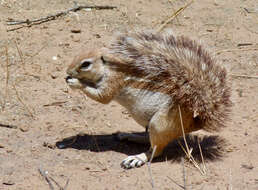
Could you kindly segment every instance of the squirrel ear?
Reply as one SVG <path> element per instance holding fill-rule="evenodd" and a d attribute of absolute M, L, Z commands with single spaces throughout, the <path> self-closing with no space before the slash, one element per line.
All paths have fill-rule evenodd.
<path fill-rule="evenodd" d="M 103 54 L 101 57 L 101 58 L 104 64 L 105 63 L 118 63 L 122 61 L 120 60 L 117 58 L 116 58 L 110 54 Z"/>

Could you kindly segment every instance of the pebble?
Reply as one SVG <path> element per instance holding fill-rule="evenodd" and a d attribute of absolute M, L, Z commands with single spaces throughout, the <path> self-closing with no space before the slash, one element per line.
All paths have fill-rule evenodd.
<path fill-rule="evenodd" d="M 72 29 L 71 32 L 74 33 L 81 33 L 81 29 Z"/>

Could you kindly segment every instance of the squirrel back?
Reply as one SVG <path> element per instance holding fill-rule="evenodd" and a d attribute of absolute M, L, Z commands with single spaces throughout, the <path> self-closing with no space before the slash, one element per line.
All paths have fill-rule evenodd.
<path fill-rule="evenodd" d="M 177 36 L 167 33 L 160 34 L 150 31 L 144 31 L 142 32 L 135 32 L 120 34 L 116 36 L 107 49 L 109 53 L 119 61 L 110 63 L 112 68 L 129 76 L 136 77 L 152 82 L 147 85 L 141 87 L 149 90 L 161 92 L 170 95 L 177 104 L 188 109 L 193 113 L 193 117 L 201 124 L 200 128 L 210 131 L 219 129 L 224 127 L 232 104 L 230 100 L 230 88 L 228 84 L 226 70 L 220 66 L 214 58 L 199 43 L 184 36 Z"/>

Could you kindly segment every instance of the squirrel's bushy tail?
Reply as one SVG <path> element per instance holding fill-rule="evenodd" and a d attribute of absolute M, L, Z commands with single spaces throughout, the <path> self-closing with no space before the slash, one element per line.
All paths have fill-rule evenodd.
<path fill-rule="evenodd" d="M 195 41 L 183 36 L 176 37 L 169 33 L 159 34 L 150 31 L 144 32 L 136 32 L 117 35 L 108 48 L 111 54 L 121 61 L 114 64 L 115 68 L 130 75 L 143 78 L 147 81 L 154 81 L 145 86 L 146 89 L 154 90 L 171 95 L 174 102 L 188 109 L 193 113 L 193 117 L 198 117 L 201 121 L 201 128 L 208 130 L 217 130 L 225 125 L 226 120 L 232 104 L 230 100 L 230 88 L 228 84 L 226 70 L 220 66 L 212 56 L 199 44 Z"/>

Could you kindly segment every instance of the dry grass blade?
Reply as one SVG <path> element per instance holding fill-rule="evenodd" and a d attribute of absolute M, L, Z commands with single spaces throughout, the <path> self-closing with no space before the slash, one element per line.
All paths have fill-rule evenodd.
<path fill-rule="evenodd" d="M 37 52 L 32 55 L 27 59 L 25 60 L 27 61 L 32 59 L 36 56 L 39 55 L 40 52 L 46 47 L 47 47 L 48 44 L 47 43 L 43 45 Z"/>
<path fill-rule="evenodd" d="M 183 176 L 184 188 L 182 189 L 187 190 L 187 189 L 186 185 L 187 187 L 186 182 L 186 175 L 184 163 L 184 159 L 182 157 L 181 161 L 182 165 L 182 171 L 183 169 L 182 173 L 183 171 Z"/>
<path fill-rule="evenodd" d="M 70 178 L 68 178 L 64 187 L 63 190 L 66 190 L 68 186 L 70 180 L 68 179 Z"/>
<path fill-rule="evenodd" d="M 24 107 L 32 118 L 34 118 L 34 117 L 31 110 L 30 109 L 23 101 L 21 97 L 20 97 L 18 92 L 16 88 L 16 84 L 14 84 L 13 87 L 15 91 L 17 97 L 20 102 Z"/>
<path fill-rule="evenodd" d="M 201 157 L 202 161 L 204 174 L 205 172 L 206 174 L 206 165 L 205 164 L 203 155 L 202 151 L 199 140 L 198 138 L 198 145 Z"/>
<path fill-rule="evenodd" d="M 181 141 L 178 141 L 179 144 L 189 160 L 200 172 L 202 175 L 205 175 L 205 173 L 201 168 L 197 162 L 195 160 L 191 153 L 192 153 L 192 149 L 191 148 L 189 153 L 185 150 L 184 146 L 179 142 Z"/>
<path fill-rule="evenodd" d="M 190 162 L 192 162 L 195 167 L 199 170 L 202 175 L 205 175 L 206 174 L 204 170 L 202 169 L 201 168 L 197 162 L 195 160 L 191 153 L 192 153 L 192 149 L 189 149 L 188 143 L 187 143 L 184 131 L 182 116 L 181 111 L 180 105 L 178 105 L 180 119 L 182 131 L 184 142 L 186 147 L 186 151 L 185 149 L 181 143 L 180 142 L 179 140 L 178 142 L 182 149 L 185 153 Z"/>
<path fill-rule="evenodd" d="M 51 190 L 54 190 L 54 187 L 52 183 L 51 182 L 51 181 L 55 183 L 54 184 L 60 189 L 58 190 L 66 190 L 68 186 L 69 182 L 69 178 L 68 178 L 64 187 L 61 186 L 54 178 L 49 175 L 48 174 L 47 176 L 48 172 L 43 170 L 40 168 L 38 170 L 42 177 L 43 176 L 44 178 L 47 182 Z"/>
<path fill-rule="evenodd" d="M 154 190 L 155 188 L 155 186 L 152 174 L 151 167 L 151 163 L 154 157 L 154 155 L 156 151 L 157 146 L 154 146 L 153 151 L 152 149 L 152 154 L 150 159 L 149 162 L 147 162 L 148 171 L 150 176 L 152 189 Z"/>
<path fill-rule="evenodd" d="M 229 183 L 228 190 L 233 190 L 232 181 L 232 173 L 230 168 L 229 175 Z"/>
<path fill-rule="evenodd" d="M 17 41 L 15 40 L 16 49 L 17 49 L 19 55 L 23 68 L 24 72 L 25 70 L 25 63 L 22 52 L 19 47 Z"/>
<path fill-rule="evenodd" d="M 180 120 L 181 126 L 183 137 L 187 151 L 188 154 L 187 155 L 189 159 L 191 154 L 190 153 L 190 152 L 186 139 L 183 124 L 182 115 L 180 105 L 178 105 Z"/>
<path fill-rule="evenodd" d="M 60 185 L 59 184 L 55 179 L 50 176 L 49 175 L 49 179 L 51 179 L 56 185 L 56 187 L 57 185 L 59 189 L 62 190 L 63 190 L 63 187 Z"/>
<path fill-rule="evenodd" d="M 54 187 L 50 180 L 46 174 L 46 171 L 43 171 L 40 167 L 38 170 L 41 175 L 42 176 L 43 176 L 45 180 L 46 180 L 48 184 L 50 189 L 53 190 L 54 190 Z"/>
<path fill-rule="evenodd" d="M 215 52 L 215 54 L 219 54 L 227 52 L 243 51 L 258 51 L 258 48 L 248 48 L 244 49 L 229 49 L 219 50 Z"/>
<path fill-rule="evenodd" d="M 166 177 L 169 179 L 179 187 L 183 189 L 184 189 L 184 186 L 183 186 L 179 184 L 174 180 L 170 177 L 168 176 Z"/>
<path fill-rule="evenodd" d="M 258 79 L 258 76 L 253 76 L 245 75 L 231 74 L 229 75 L 235 77 L 247 78 L 251 78 Z"/>
<path fill-rule="evenodd" d="M 5 49 L 6 59 L 6 81 L 5 92 L 5 96 L 4 101 L 2 107 L 2 111 L 4 111 L 6 103 L 6 100 L 8 96 L 8 91 L 9 77 L 9 59 L 8 52 L 8 48 L 6 45 Z"/>
<path fill-rule="evenodd" d="M 163 30 L 167 24 L 173 20 L 175 18 L 181 13 L 188 7 L 192 4 L 194 0 L 191 1 L 184 6 L 179 9 L 170 16 L 157 30 L 159 32 Z"/>

